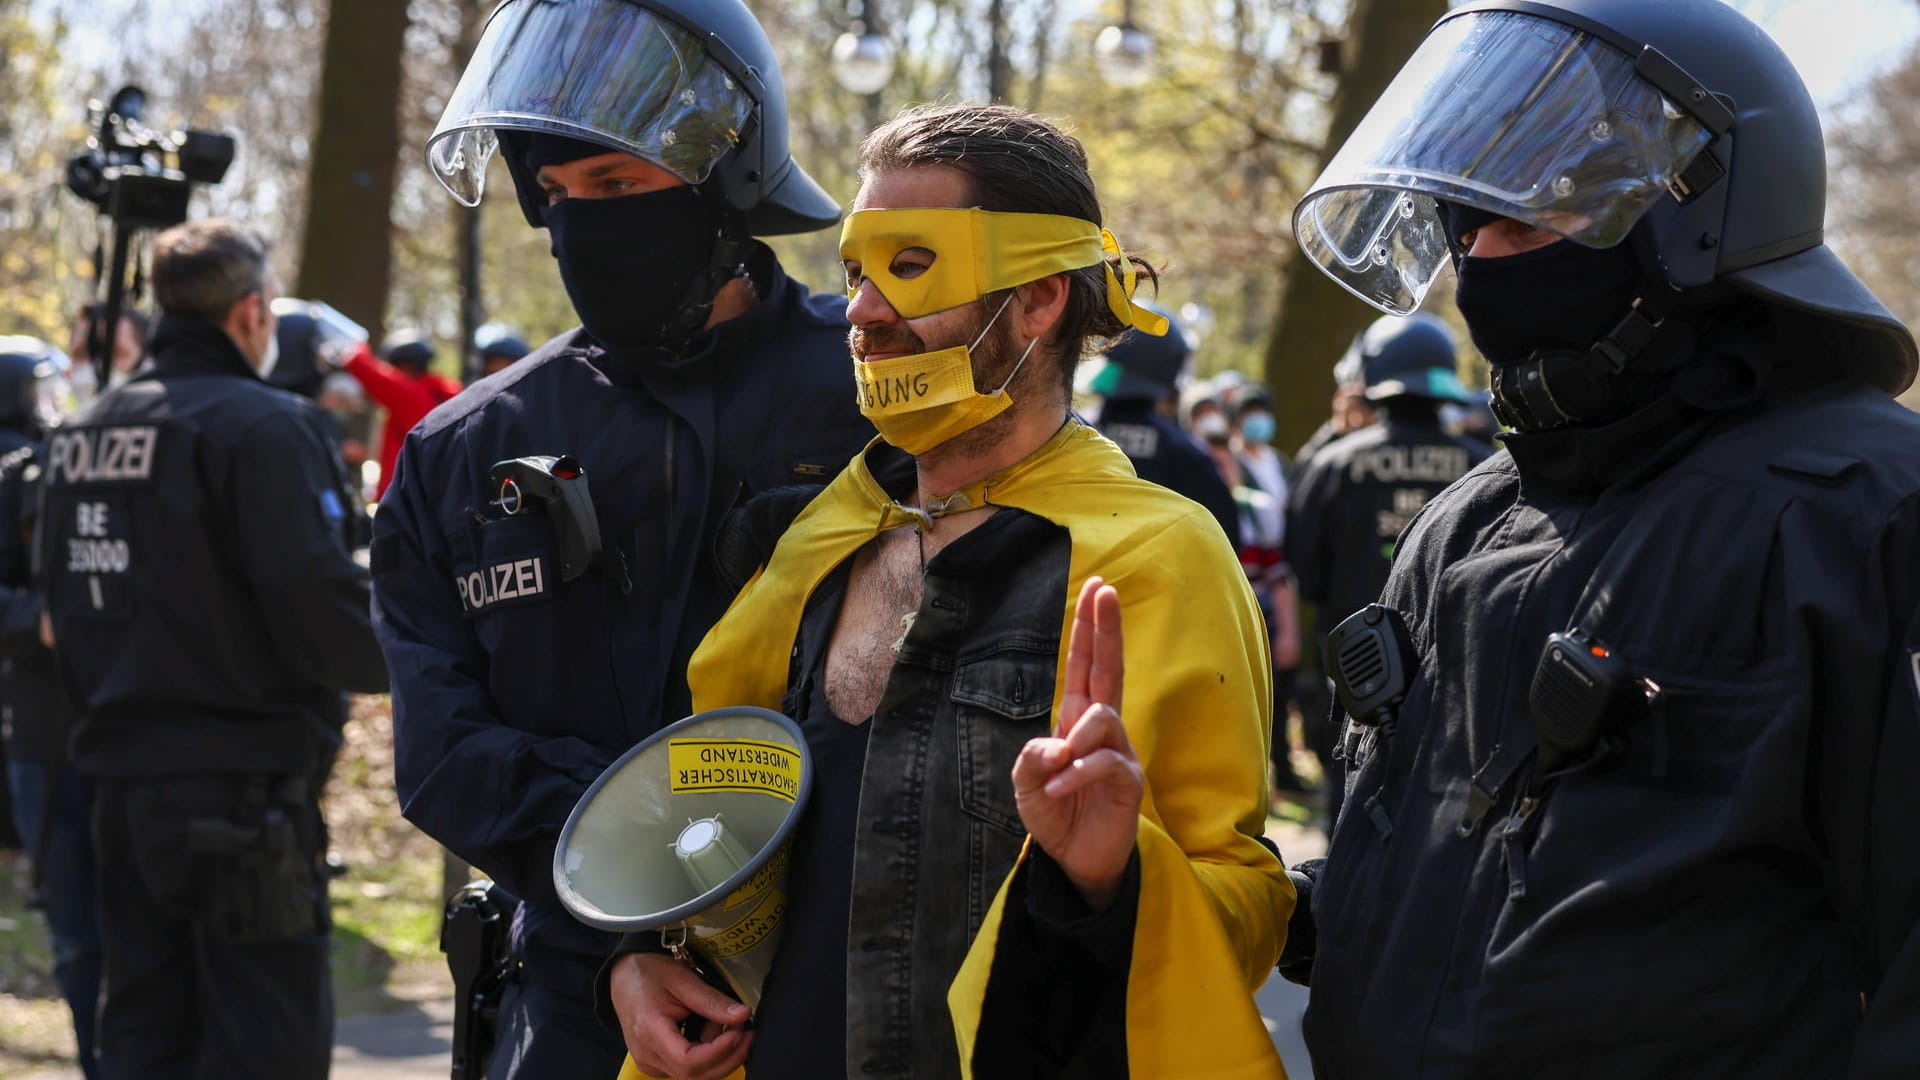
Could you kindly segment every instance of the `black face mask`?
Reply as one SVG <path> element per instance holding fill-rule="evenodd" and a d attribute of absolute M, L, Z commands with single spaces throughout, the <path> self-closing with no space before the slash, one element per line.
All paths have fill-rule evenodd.
<path fill-rule="evenodd" d="M 1497 258 L 1462 258 L 1459 263 L 1456 302 L 1477 348 L 1493 364 L 1519 363 L 1536 351 L 1587 351 L 1620 320 L 1645 289 L 1639 268 L 1629 244 L 1598 250 L 1565 239 L 1530 252 Z"/>
<path fill-rule="evenodd" d="M 716 287 L 694 289 L 696 283 L 711 283 L 712 257 L 721 227 L 720 215 L 694 188 L 677 187 L 650 193 L 606 199 L 566 198 L 545 208 L 544 215 L 565 288 L 586 331 L 602 345 L 612 350 L 654 347 L 684 339 L 703 328 Z"/>

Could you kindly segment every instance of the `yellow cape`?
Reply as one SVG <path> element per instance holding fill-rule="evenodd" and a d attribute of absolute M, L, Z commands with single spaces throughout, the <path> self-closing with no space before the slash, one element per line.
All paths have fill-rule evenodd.
<path fill-rule="evenodd" d="M 1061 701 L 1074 602 L 1085 579 L 1098 574 L 1119 591 L 1125 639 L 1124 721 L 1148 782 L 1139 825 L 1140 892 L 1127 995 L 1127 1054 L 1132 1077 L 1276 1078 L 1286 1075 L 1251 997 L 1276 964 L 1295 896 L 1279 862 L 1255 840 L 1265 826 L 1271 675 L 1264 625 L 1234 554 L 1206 510 L 1138 477 L 1124 453 L 1097 432 L 1072 420 L 1040 450 L 984 483 L 984 501 L 1033 513 L 1066 528 L 1072 537 L 1069 582 L 1061 601 L 1060 654 L 1054 700 Z M 692 658 L 688 674 L 695 711 L 729 705 L 778 707 L 787 689 L 788 661 L 807 599 L 831 571 L 881 532 L 915 521 L 889 498 L 868 469 L 865 451 L 795 520 L 761 573 L 744 589 Z M 1004 882 L 947 996 L 969 1078 L 1006 896 Z"/>

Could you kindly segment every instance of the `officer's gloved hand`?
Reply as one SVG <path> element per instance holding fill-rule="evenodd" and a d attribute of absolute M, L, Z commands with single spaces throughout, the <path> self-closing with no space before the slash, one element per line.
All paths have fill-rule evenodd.
<path fill-rule="evenodd" d="M 824 487 L 817 485 L 795 485 L 771 489 L 754 496 L 745 504 L 730 511 L 722 521 L 715 540 L 714 561 L 721 581 L 730 593 L 737 593 L 769 559 L 777 542 L 798 515 Z"/>
<path fill-rule="evenodd" d="M 1287 873 L 1296 890 L 1296 905 L 1288 923 L 1286 939 L 1282 954 L 1276 966 L 1280 975 L 1289 981 L 1304 986 L 1310 985 L 1313 964 L 1317 948 L 1317 932 L 1312 910 L 1312 894 L 1314 882 L 1323 870 L 1326 860 L 1322 858 L 1305 861 L 1289 868 Z"/>

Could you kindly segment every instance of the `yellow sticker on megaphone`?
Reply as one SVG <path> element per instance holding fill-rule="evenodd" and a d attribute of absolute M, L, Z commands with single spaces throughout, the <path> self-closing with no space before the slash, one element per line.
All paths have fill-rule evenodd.
<path fill-rule="evenodd" d="M 739 739 L 690 738 L 669 740 L 670 789 L 675 793 L 724 792 L 754 792 L 772 795 L 791 803 L 797 799 L 801 776 L 800 756 L 796 748 L 768 741 Z"/>
<path fill-rule="evenodd" d="M 783 888 L 766 891 L 760 904 L 741 919 L 710 936 L 697 935 L 693 943 L 697 951 L 711 958 L 724 959 L 742 954 L 768 941 L 769 937 L 780 927 L 786 906 L 786 898 Z"/>
<path fill-rule="evenodd" d="M 730 910 L 757 899 L 761 893 L 780 884 L 786 872 L 788 863 L 788 847 L 784 845 L 744 883 L 727 896 L 723 905 L 723 910 Z"/>

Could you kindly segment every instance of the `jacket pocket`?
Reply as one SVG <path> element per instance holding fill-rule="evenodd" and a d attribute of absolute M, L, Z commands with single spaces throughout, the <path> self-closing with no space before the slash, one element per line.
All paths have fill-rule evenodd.
<path fill-rule="evenodd" d="M 974 817 L 1017 836 L 1026 833 L 1015 803 L 1011 774 L 1015 759 L 1027 741 L 1050 732 L 1057 649 L 1019 645 L 1004 648 L 957 663 L 950 696 L 955 705 L 959 758 L 959 789 L 963 809 Z"/>

